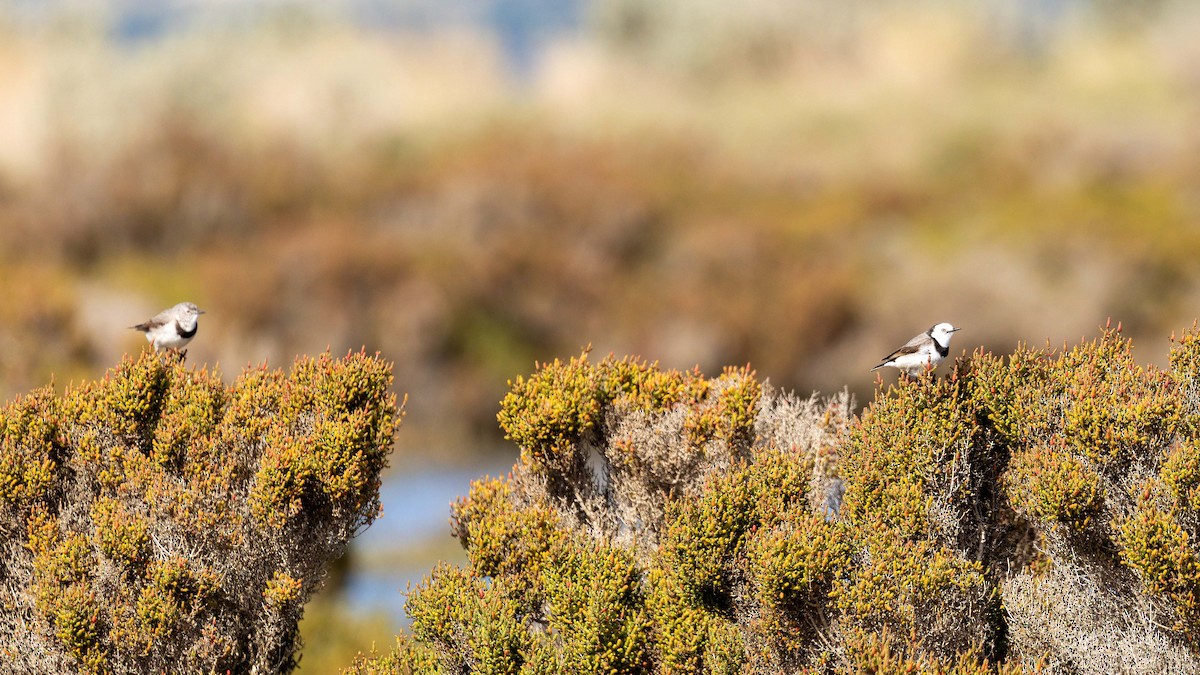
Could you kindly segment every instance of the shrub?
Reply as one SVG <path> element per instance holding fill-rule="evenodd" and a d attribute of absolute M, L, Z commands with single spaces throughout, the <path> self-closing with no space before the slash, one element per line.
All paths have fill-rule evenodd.
<path fill-rule="evenodd" d="M 580 673 L 640 672 L 649 668 L 649 624 L 641 579 L 642 570 L 628 550 L 587 540 L 576 543 L 565 542 L 557 549 L 554 563 L 547 569 L 547 632 L 563 645 L 554 658 L 555 672 Z"/>
<path fill-rule="evenodd" d="M 247 370 L 228 387 L 208 370 L 189 368 L 174 355 L 146 353 L 123 362 L 102 380 L 73 387 L 60 397 L 47 388 L 17 399 L 0 412 L 0 520 L 7 535 L 0 575 L 8 581 L 0 591 L 6 609 L 0 620 L 0 648 L 10 672 L 288 672 L 295 664 L 298 622 L 305 602 L 322 583 L 326 565 L 343 552 L 349 538 L 379 515 L 379 473 L 386 465 L 398 417 L 388 364 L 362 353 L 298 359 L 290 373 L 257 368 Z"/>
<path fill-rule="evenodd" d="M 415 644 L 404 637 L 391 654 L 357 661 L 352 672 L 407 672 L 418 653 L 435 653 L 441 672 L 745 672 L 753 660 L 800 663 L 802 650 L 781 637 L 787 625 L 807 625 L 806 608 L 829 612 L 834 577 L 850 563 L 848 547 L 831 556 L 821 544 L 839 542 L 840 529 L 824 520 L 825 490 L 836 466 L 827 453 L 849 421 L 848 396 L 827 401 L 801 400 L 762 385 L 749 369 L 730 369 L 710 380 L 693 371 L 672 371 L 631 358 L 591 361 L 588 354 L 543 365 L 531 377 L 516 379 L 498 414 L 502 429 L 522 446 L 521 460 L 507 479 L 476 481 L 469 496 L 453 505 L 454 531 L 468 552 L 467 568 L 440 567 L 408 596 Z M 759 573 L 750 560 L 770 561 L 771 572 Z"/>
<path fill-rule="evenodd" d="M 374 652 L 369 655 L 359 654 L 352 665 L 343 671 L 347 675 L 377 675 L 387 673 L 399 675 L 414 675 L 440 672 L 435 654 L 429 649 L 407 635 L 398 635 L 394 647 L 384 656 Z"/>
<path fill-rule="evenodd" d="M 823 626 L 813 619 L 828 613 L 826 607 L 838 575 L 849 567 L 853 551 L 848 534 L 840 525 L 827 522 L 823 516 L 812 515 L 775 526 L 773 530 L 754 540 L 748 551 L 747 567 L 751 575 L 750 584 L 761 612 L 761 629 L 771 650 L 791 657 L 800 654 L 822 635 Z"/>
<path fill-rule="evenodd" d="M 1009 495 L 1014 506 L 1047 528 L 1060 524 L 1075 529 L 1084 529 L 1099 509 L 1103 497 L 1099 475 L 1083 462 L 1068 453 L 1040 447 L 1036 447 L 1029 450 L 1016 453 L 1012 458 L 1009 469 Z"/>
<path fill-rule="evenodd" d="M 479 482 L 454 508 L 457 532 L 472 564 L 464 569 L 439 569 L 410 597 L 415 643 L 405 638 L 391 655 L 356 663 L 357 672 L 409 668 L 432 651 L 442 672 L 491 672 L 882 672 L 983 673 L 1051 670 L 1181 672 L 1200 669 L 1200 535 L 1198 445 L 1200 339 L 1193 330 L 1173 346 L 1170 369 L 1139 366 L 1120 331 L 1105 328 L 1098 338 L 1059 352 L 1021 347 L 1005 359 L 982 351 L 957 361 L 941 378 L 927 374 L 878 389 L 875 399 L 856 420 L 845 397 L 803 401 L 757 382 L 746 368 L 709 379 L 626 359 L 556 361 L 517 381 L 502 405 L 500 424 L 522 447 L 521 460 L 506 479 Z"/>
<path fill-rule="evenodd" d="M 442 668 L 451 673 L 485 672 L 490 673 L 518 673 L 531 657 L 536 641 L 525 624 L 521 598 L 512 593 L 503 579 L 489 581 L 472 575 L 469 571 L 442 563 L 429 578 L 409 595 L 408 604 L 414 637 L 431 647 L 437 655 Z"/>
<path fill-rule="evenodd" d="M 1116 535 L 1122 558 L 1126 565 L 1137 572 L 1145 590 L 1149 595 L 1167 599 L 1177 611 L 1176 630 L 1182 631 L 1193 643 L 1197 638 L 1197 620 L 1200 616 L 1200 566 L 1195 545 L 1187 533 L 1178 523 L 1175 514 L 1163 511 L 1150 504 L 1142 503 L 1133 515 L 1122 522 Z"/>

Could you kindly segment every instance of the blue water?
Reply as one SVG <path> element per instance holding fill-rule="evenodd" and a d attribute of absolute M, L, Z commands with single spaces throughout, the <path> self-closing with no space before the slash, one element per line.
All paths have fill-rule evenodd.
<path fill-rule="evenodd" d="M 384 506 L 384 514 L 352 542 L 352 549 L 359 556 L 376 551 L 394 551 L 410 545 L 423 546 L 432 538 L 442 537 L 453 546 L 457 541 L 450 536 L 450 505 L 456 498 L 468 495 L 471 482 L 487 475 L 497 476 L 508 471 L 512 464 L 493 461 L 487 466 L 469 469 L 435 468 L 412 473 L 397 473 L 390 475 L 381 488 L 381 499 Z M 408 624 L 404 609 L 404 591 L 409 583 L 415 585 L 440 561 L 434 557 L 414 567 L 382 571 L 373 569 L 351 569 L 342 593 L 351 610 L 357 613 L 383 612 L 390 616 L 398 627 Z M 464 556 L 450 562 L 462 563 Z"/>
<path fill-rule="evenodd" d="M 405 599 L 405 592 L 409 585 L 415 586 L 431 570 L 414 568 L 397 570 L 388 574 L 369 573 L 365 574 L 352 574 L 343 590 L 343 599 L 353 613 L 360 615 L 383 613 L 389 617 L 396 628 L 408 627 L 409 619 L 404 609 Z"/>
<path fill-rule="evenodd" d="M 111 38 L 120 44 L 132 46 L 153 42 L 201 23 L 241 27 L 266 19 L 292 18 L 303 23 L 305 16 L 334 18 L 376 31 L 434 31 L 467 27 L 492 32 L 501 46 L 508 71 L 518 81 L 527 79 L 536 71 L 543 47 L 554 38 L 579 32 L 586 20 L 588 0 L 341 0 L 325 2 L 299 0 L 283 3 L 262 0 L 220 4 L 197 2 L 193 0 L 108 0 L 88 6 L 102 13 Z M 66 0 L 0 0 L 0 8 L 21 20 L 42 22 L 58 13 L 78 8 Z"/>

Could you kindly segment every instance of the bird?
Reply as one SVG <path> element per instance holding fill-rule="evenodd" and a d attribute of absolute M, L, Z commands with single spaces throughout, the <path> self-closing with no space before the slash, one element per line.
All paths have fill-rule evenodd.
<path fill-rule="evenodd" d="M 904 345 L 882 359 L 880 363 L 871 369 L 873 371 L 886 366 L 895 367 L 910 376 L 915 376 L 927 367 L 934 368 L 948 355 L 950 341 L 954 333 L 961 329 L 944 322 L 933 326 L 925 332 L 914 337 Z"/>
<path fill-rule="evenodd" d="M 156 352 L 161 349 L 179 350 L 191 341 L 198 331 L 198 316 L 205 313 L 192 302 L 182 302 L 159 313 L 147 321 L 130 327 L 144 333 Z"/>

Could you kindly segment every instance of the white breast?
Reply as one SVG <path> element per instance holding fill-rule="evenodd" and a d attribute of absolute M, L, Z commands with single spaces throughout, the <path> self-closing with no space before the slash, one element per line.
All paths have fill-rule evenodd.
<path fill-rule="evenodd" d="M 174 322 L 170 322 L 152 329 L 146 333 L 147 340 L 153 345 L 156 350 L 167 349 L 179 349 L 189 343 L 192 338 L 185 338 L 179 335 Z"/>
<path fill-rule="evenodd" d="M 942 358 L 932 346 L 926 346 L 917 352 L 900 356 L 892 361 L 894 366 L 910 375 L 917 375 L 928 366 L 935 366 L 941 362 Z"/>

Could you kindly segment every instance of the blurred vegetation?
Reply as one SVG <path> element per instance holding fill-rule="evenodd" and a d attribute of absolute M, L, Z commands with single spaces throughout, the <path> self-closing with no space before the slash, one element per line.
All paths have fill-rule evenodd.
<path fill-rule="evenodd" d="M 590 342 L 601 352 L 652 354 L 674 368 L 752 362 L 777 385 L 831 391 L 919 327 L 950 318 L 987 346 L 1073 338 L 1112 314 L 1136 337 L 1185 326 L 1200 295 L 1197 179 L 1195 120 L 1200 96 L 1192 36 L 1200 18 L 1187 7 L 1165 2 L 1134 20 L 1106 6 L 1078 2 L 1053 15 L 976 3 L 785 3 L 654 5 L 614 1 L 595 3 L 582 38 L 550 45 L 516 97 L 492 42 L 469 31 L 440 35 L 370 31 L 295 11 L 269 13 L 252 25 L 209 23 L 133 45 L 114 45 L 86 21 L 9 22 L 0 53 L 0 255 L 5 267 L 4 339 L 18 343 L 0 353 L 0 386 L 10 394 L 43 383 L 51 371 L 67 379 L 96 372 L 134 342 L 116 330 L 186 296 L 211 310 L 195 348 L 202 358 L 236 364 L 365 346 L 396 359 L 398 376 L 424 393 L 411 407 L 415 444 L 458 453 L 496 441 L 491 420 L 504 381 L 540 356 L 571 353 Z M 852 391 L 866 394 L 868 378 L 853 378 Z M 54 345 L 16 337 L 50 333 Z"/>
<path fill-rule="evenodd" d="M 1194 327 L 1171 346 L 1169 368 L 1144 367 L 1132 360 L 1131 341 L 1110 327 L 1094 340 L 1060 351 L 1022 347 L 1005 358 L 981 350 L 960 359 L 940 378 L 927 374 L 877 389 L 874 401 L 856 418 L 848 397 L 802 400 L 759 382 L 749 370 L 731 369 L 713 379 L 628 359 L 554 361 L 515 381 L 501 408 L 500 424 L 522 452 L 508 477 L 480 479 L 454 507 L 454 529 L 470 560 L 463 566 L 440 564 L 408 596 L 412 628 L 388 653 L 360 656 L 347 673 L 642 673 L 843 673 L 1192 672 L 1200 663 L 1200 462 L 1196 448 L 1200 422 L 1200 330 Z"/>
<path fill-rule="evenodd" d="M 364 616 L 353 613 L 335 599 L 322 596 L 313 599 L 305 607 L 305 615 L 299 626 L 300 637 L 303 647 L 298 663 L 297 673 L 316 675 L 336 673 L 345 668 L 356 653 L 367 653 L 390 646 L 395 638 L 392 622 L 387 616 L 377 613 Z"/>

